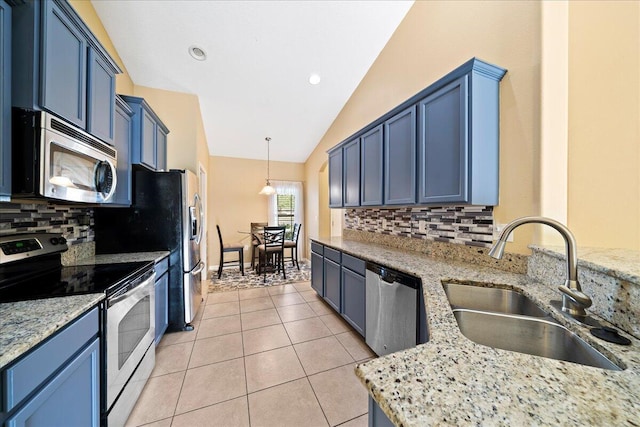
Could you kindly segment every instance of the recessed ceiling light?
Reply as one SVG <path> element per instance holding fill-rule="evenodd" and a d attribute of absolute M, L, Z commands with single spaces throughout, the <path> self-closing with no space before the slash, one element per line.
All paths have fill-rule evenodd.
<path fill-rule="evenodd" d="M 320 75 L 315 73 L 313 74 L 311 74 L 309 78 L 309 83 L 313 85 L 316 85 L 320 83 L 321 79 Z"/>
<path fill-rule="evenodd" d="M 200 47 L 193 45 L 191 46 L 190 46 L 188 50 L 190 55 L 195 59 L 199 61 L 203 61 L 206 60 L 206 52 Z"/>

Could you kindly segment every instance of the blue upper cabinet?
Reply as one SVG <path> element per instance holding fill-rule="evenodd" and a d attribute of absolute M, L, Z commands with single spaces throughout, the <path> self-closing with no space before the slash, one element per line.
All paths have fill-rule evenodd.
<path fill-rule="evenodd" d="M 6 2 L 0 0 L 0 202 L 4 201 L 8 201 L 11 193 L 11 9 Z"/>
<path fill-rule="evenodd" d="M 90 102 L 87 109 L 87 128 L 88 132 L 111 144 L 114 144 L 115 122 L 115 75 L 110 69 L 108 65 L 93 49 L 89 49 L 88 66 L 88 99 Z"/>
<path fill-rule="evenodd" d="M 360 142 L 358 138 L 346 144 L 343 148 L 343 158 L 344 168 L 343 172 L 344 192 L 344 207 L 356 207 L 360 205 Z"/>
<path fill-rule="evenodd" d="M 85 39 L 75 23 L 71 21 L 61 8 L 52 1 L 46 1 L 42 4 L 44 8 L 43 19 L 43 46 L 41 56 L 43 74 L 41 78 L 41 105 L 46 109 L 68 120 L 82 129 L 86 129 L 87 68 L 87 44 Z"/>
<path fill-rule="evenodd" d="M 497 205 L 499 192 L 499 84 L 507 70 L 473 58 L 390 111 L 329 151 L 329 166 L 330 188 L 338 188 L 338 180 L 342 181 L 343 165 L 331 157 L 351 147 L 355 140 L 360 142 L 360 163 L 356 164 L 345 157 L 344 171 L 360 169 L 359 205 L 352 199 L 343 203 L 330 203 L 330 207 L 357 206 L 391 206 L 421 204 L 437 205 L 456 204 L 483 205 Z M 345 175 L 344 191 L 352 185 Z"/>
<path fill-rule="evenodd" d="M 506 70 L 475 59 L 468 62 L 463 70 L 459 71 L 456 79 L 429 95 L 419 102 L 418 125 L 419 169 L 418 203 L 441 204 L 453 203 L 477 205 L 497 205 L 499 200 L 499 83 Z"/>
<path fill-rule="evenodd" d="M 12 105 L 23 108 L 42 109 L 49 111 L 108 143 L 113 144 L 115 128 L 115 76 L 121 70 L 66 0 L 54 0 L 42 1 L 26 0 L 13 7 L 12 43 L 13 53 L 13 95 Z"/>
<path fill-rule="evenodd" d="M 412 106 L 384 122 L 384 184 L 384 201 L 386 205 L 405 205 L 415 203 L 416 187 L 416 123 L 415 106 Z"/>
<path fill-rule="evenodd" d="M 419 121 L 418 156 L 419 162 L 418 203 L 446 203 L 459 202 L 466 203 L 468 199 L 467 173 L 468 169 L 467 130 L 467 75 L 437 91 L 419 103 Z"/>
<path fill-rule="evenodd" d="M 384 183 L 383 176 L 384 160 L 383 135 L 382 124 L 364 134 L 361 138 L 361 159 L 360 170 L 361 174 L 360 187 L 361 206 L 375 206 L 383 204 L 383 191 Z"/>
<path fill-rule="evenodd" d="M 111 205 L 120 205 L 131 206 L 131 153 L 132 131 L 133 126 L 132 121 L 133 112 L 126 102 L 121 98 L 117 96 L 116 101 L 115 130 L 114 142 L 117 152 L 117 169 L 116 173 L 117 181 L 116 190 L 113 196 Z"/>
<path fill-rule="evenodd" d="M 140 164 L 152 170 L 166 170 L 167 156 L 167 135 L 169 131 L 148 103 L 143 98 L 121 95 L 133 111 L 133 117 L 131 162 L 135 164 Z"/>
<path fill-rule="evenodd" d="M 329 153 L 328 165 L 329 171 L 328 170 L 329 188 L 329 206 L 333 208 L 338 208 L 343 207 L 343 152 L 341 146 L 339 148 Z"/>

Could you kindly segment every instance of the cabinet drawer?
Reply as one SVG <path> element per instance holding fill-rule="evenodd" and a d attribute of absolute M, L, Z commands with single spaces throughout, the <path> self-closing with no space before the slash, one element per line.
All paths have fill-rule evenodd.
<path fill-rule="evenodd" d="M 315 242 L 312 241 L 311 244 L 311 248 L 312 252 L 322 255 L 324 254 L 324 246 Z"/>
<path fill-rule="evenodd" d="M 366 263 L 365 261 L 347 254 L 343 253 L 342 256 L 342 265 L 350 270 L 363 276 L 365 275 Z"/>
<path fill-rule="evenodd" d="M 4 408 L 7 412 L 12 409 L 56 371 L 75 353 L 79 350 L 94 336 L 98 333 L 99 320 L 98 308 L 94 308 L 61 332 L 57 333 L 53 338 L 34 350 L 30 354 L 15 365 L 5 371 L 5 381 L 3 393 L 5 400 Z"/>
<path fill-rule="evenodd" d="M 169 263 L 169 257 L 165 257 L 165 258 L 155 264 L 155 266 L 156 280 L 160 278 L 168 269 Z"/>
<path fill-rule="evenodd" d="M 324 256 L 329 259 L 339 264 L 341 261 L 341 252 L 337 250 L 327 247 L 325 247 L 324 252 Z"/>

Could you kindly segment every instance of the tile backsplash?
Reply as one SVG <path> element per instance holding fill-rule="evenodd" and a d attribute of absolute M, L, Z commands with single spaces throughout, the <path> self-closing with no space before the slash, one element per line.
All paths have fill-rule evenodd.
<path fill-rule="evenodd" d="M 67 240 L 70 246 L 94 241 L 93 222 L 93 208 L 89 207 L 68 205 L 61 205 L 49 203 L 0 203 L 0 235 L 35 232 L 48 232 L 61 233 Z"/>
<path fill-rule="evenodd" d="M 492 243 L 493 231 L 493 206 L 446 206 L 444 207 L 406 207 L 398 208 L 346 209 L 345 216 L 345 228 L 351 230 L 362 231 L 406 237 L 482 247 L 490 247 Z"/>

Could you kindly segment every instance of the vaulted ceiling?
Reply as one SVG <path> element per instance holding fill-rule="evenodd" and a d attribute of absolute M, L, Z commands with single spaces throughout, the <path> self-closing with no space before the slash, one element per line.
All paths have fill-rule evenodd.
<path fill-rule="evenodd" d="M 242 1 L 92 0 L 93 4 L 133 81 L 137 85 L 196 94 L 199 98 L 210 155 L 263 159 L 267 157 L 265 136 L 271 137 L 271 160 L 304 162 L 350 97 L 411 6 L 414 1 Z M 200 61 L 190 56 L 189 49 L 193 45 L 206 52 L 206 60 Z M 320 82 L 314 86 L 308 82 L 312 74 L 320 75 Z"/>

